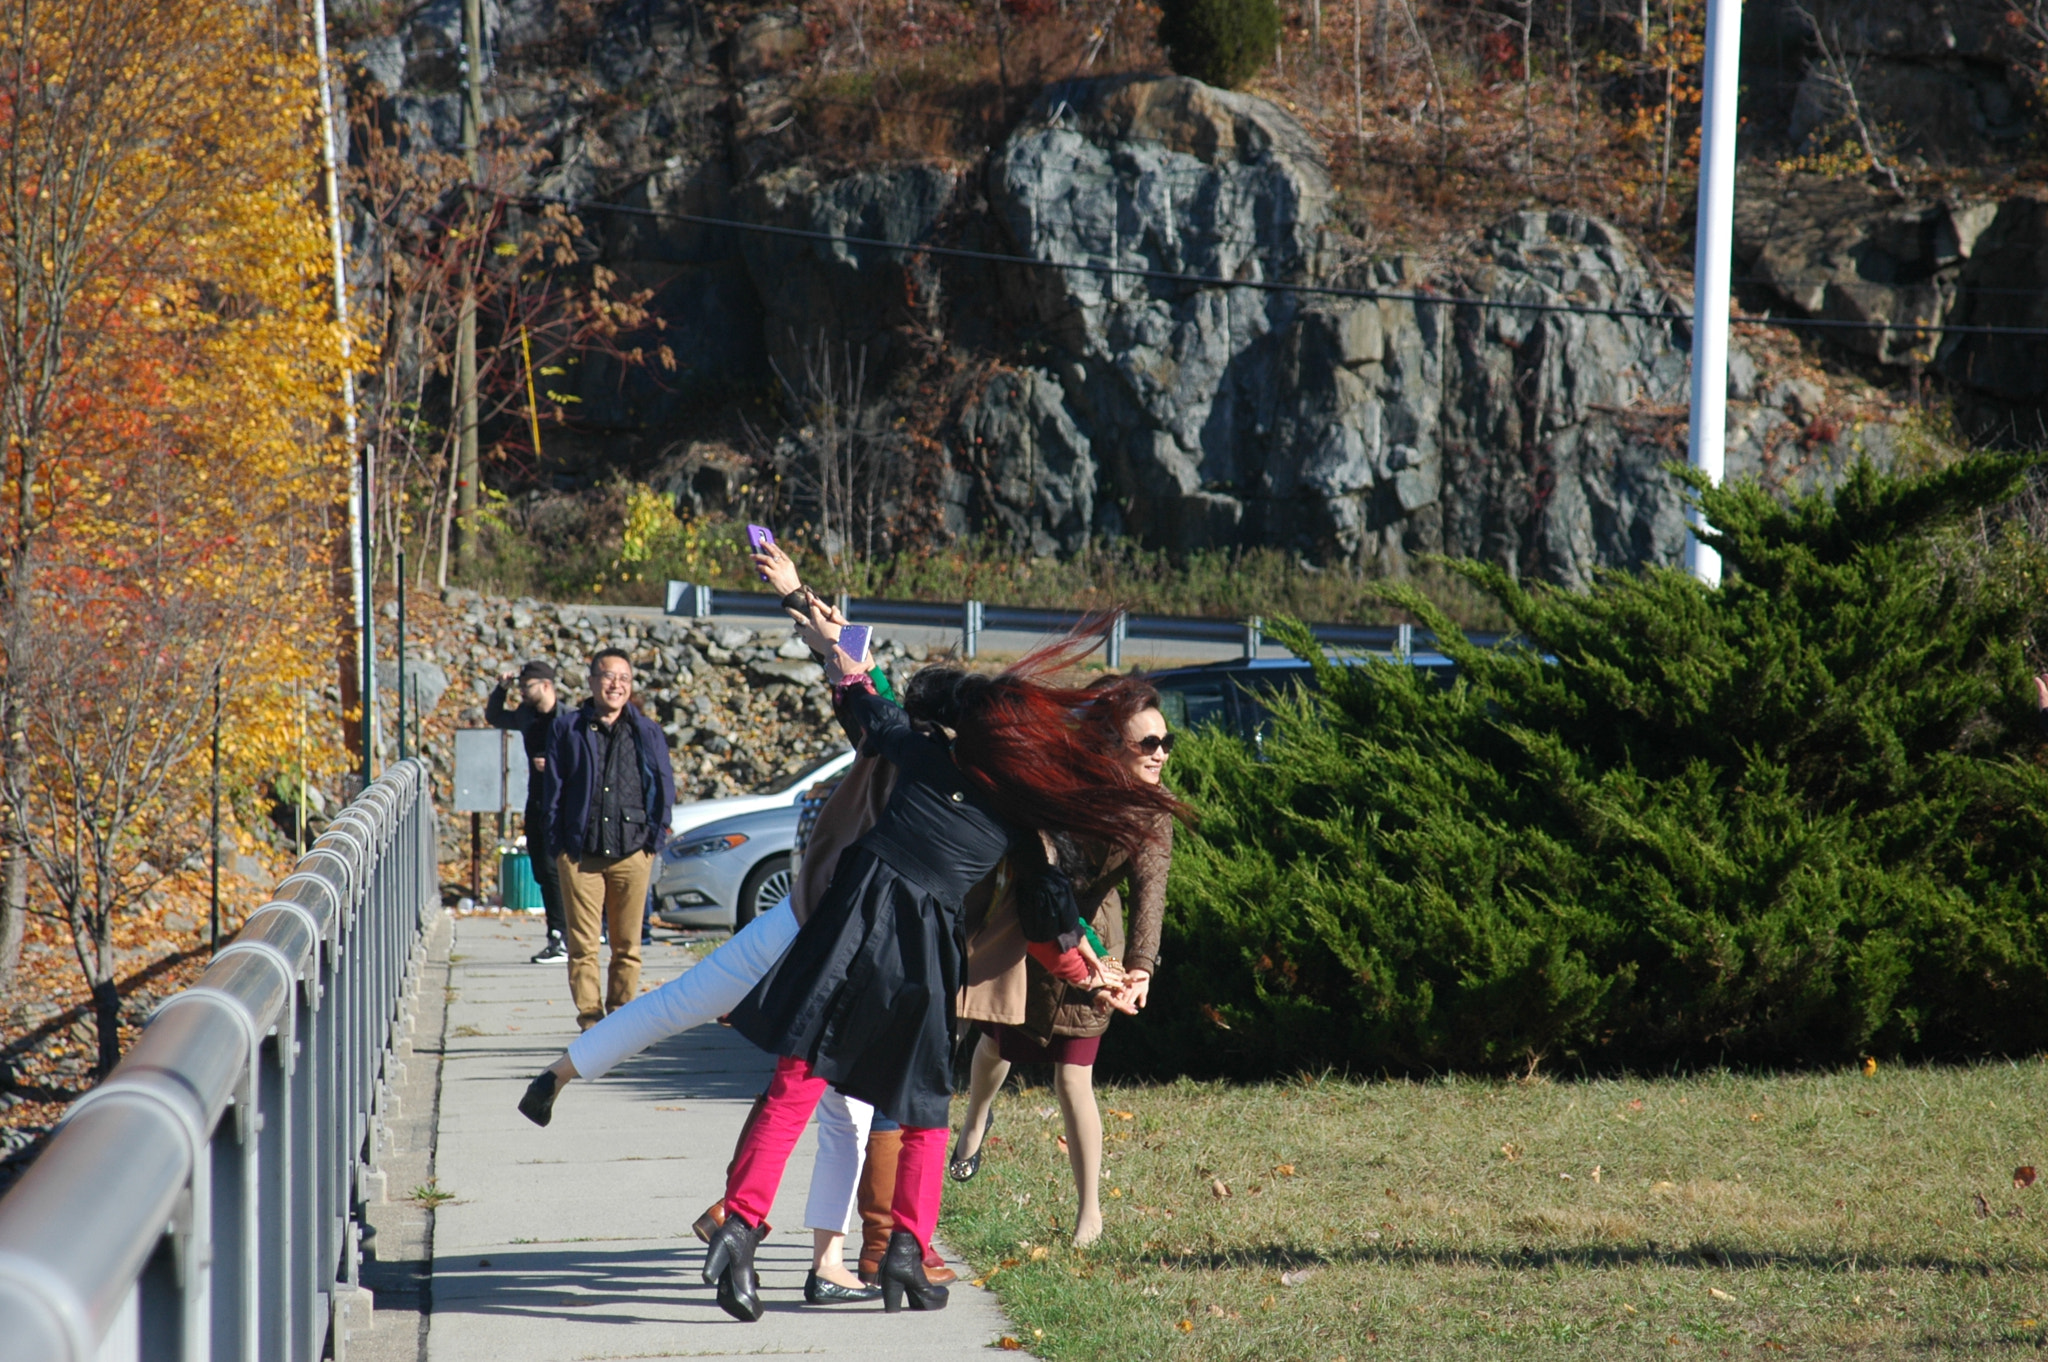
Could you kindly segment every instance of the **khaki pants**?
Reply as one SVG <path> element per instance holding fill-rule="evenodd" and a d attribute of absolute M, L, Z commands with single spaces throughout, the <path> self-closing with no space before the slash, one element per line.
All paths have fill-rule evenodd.
<path fill-rule="evenodd" d="M 637 997 L 641 965 L 640 943 L 646 895 L 653 864 L 652 854 L 643 851 L 621 858 L 556 856 L 559 884 L 565 908 L 569 982 L 580 1025 L 585 1029 Z M 609 968 L 605 987 L 600 996 L 597 958 L 601 930 L 608 927 L 610 940 Z"/>

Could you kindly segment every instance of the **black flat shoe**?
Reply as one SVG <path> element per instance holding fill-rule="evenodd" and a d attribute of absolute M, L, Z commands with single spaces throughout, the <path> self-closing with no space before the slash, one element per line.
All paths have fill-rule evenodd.
<path fill-rule="evenodd" d="M 559 1091 L 559 1086 L 553 1073 L 545 1070 L 534 1078 L 517 1104 L 518 1111 L 540 1127 L 546 1127 L 551 1121 L 553 1104 Z"/>
<path fill-rule="evenodd" d="M 923 1263 L 923 1252 L 914 1235 L 903 1229 L 893 1231 L 878 1277 L 886 1312 L 899 1312 L 907 1301 L 912 1310 L 933 1311 L 944 1309 L 948 1298 L 948 1289 L 928 1281 Z"/>
<path fill-rule="evenodd" d="M 964 1183 L 970 1181 L 978 1172 L 983 1155 L 986 1151 L 988 1135 L 993 1123 L 995 1113 L 992 1101 L 985 1118 L 980 1142 L 974 1155 L 963 1158 L 958 1155 L 958 1143 L 956 1142 L 954 1157 L 949 1161 L 949 1172 L 954 1181 Z"/>
<path fill-rule="evenodd" d="M 805 1300 L 808 1304 L 821 1305 L 868 1302 L 880 1297 L 883 1291 L 879 1286 L 865 1285 L 858 1287 L 848 1287 L 821 1277 L 814 1269 L 807 1276 L 804 1289 Z"/>
<path fill-rule="evenodd" d="M 763 1311 L 758 1292 L 758 1281 L 753 1262 L 755 1251 L 765 1231 L 746 1223 L 741 1216 L 729 1211 L 711 1239 L 702 1274 L 704 1284 L 716 1284 L 718 1304 L 732 1317 L 749 1323 L 758 1321 Z"/>

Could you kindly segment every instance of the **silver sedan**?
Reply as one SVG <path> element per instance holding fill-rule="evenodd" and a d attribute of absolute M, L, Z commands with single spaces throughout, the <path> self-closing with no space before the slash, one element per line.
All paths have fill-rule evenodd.
<path fill-rule="evenodd" d="M 697 827 L 671 840 L 662 852 L 656 879 L 657 919 L 671 927 L 740 929 L 771 908 L 789 892 L 800 808 L 788 806 L 731 817 Z"/>

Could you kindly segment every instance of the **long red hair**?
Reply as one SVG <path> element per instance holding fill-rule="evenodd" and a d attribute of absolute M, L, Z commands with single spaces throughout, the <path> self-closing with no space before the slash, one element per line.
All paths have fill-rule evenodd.
<path fill-rule="evenodd" d="M 1046 678 L 1074 664 L 1099 642 L 1092 632 L 1079 631 L 1036 651 L 994 677 L 951 668 L 926 668 L 912 679 L 905 697 L 906 709 L 915 717 L 942 724 L 954 731 L 953 754 L 956 764 L 983 789 L 1004 819 L 1014 825 L 1119 845 L 1134 859 L 1155 834 L 1162 815 L 1188 820 L 1191 811 L 1167 791 L 1134 778 L 1119 757 L 1120 725 L 1116 742 L 1105 743 L 1101 708 L 1109 698 L 1102 689 L 1079 689 L 1051 684 Z"/>

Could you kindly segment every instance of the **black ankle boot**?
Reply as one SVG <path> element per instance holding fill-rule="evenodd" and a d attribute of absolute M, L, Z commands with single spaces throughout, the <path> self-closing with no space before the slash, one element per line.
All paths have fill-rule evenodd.
<path fill-rule="evenodd" d="M 906 1295 L 913 1310 L 933 1311 L 945 1308 L 948 1296 L 947 1289 L 928 1280 L 923 1263 L 923 1251 L 914 1235 L 905 1230 L 897 1229 L 892 1232 L 878 1275 L 886 1312 L 902 1310 Z"/>
<path fill-rule="evenodd" d="M 705 1284 L 716 1284 L 718 1304 L 730 1315 L 744 1322 L 757 1322 L 763 1312 L 758 1292 L 758 1281 L 754 1266 L 755 1251 L 765 1231 L 749 1224 L 738 1214 L 728 1209 L 726 1216 L 710 1240 L 702 1276 Z"/>
<path fill-rule="evenodd" d="M 551 1122 L 552 1108 L 560 1087 L 552 1071 L 544 1070 L 534 1078 L 517 1105 L 519 1111 L 538 1126 L 545 1127 Z"/>

